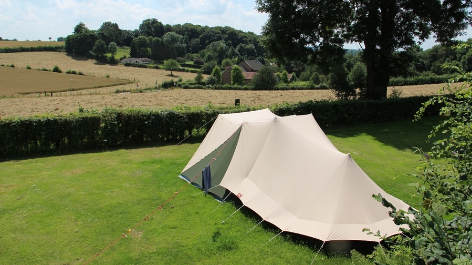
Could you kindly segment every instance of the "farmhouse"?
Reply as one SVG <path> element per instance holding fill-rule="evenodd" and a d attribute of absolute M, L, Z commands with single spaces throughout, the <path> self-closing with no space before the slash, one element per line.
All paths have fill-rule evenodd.
<path fill-rule="evenodd" d="M 122 60 L 121 61 L 122 64 L 126 63 L 143 64 L 148 64 L 152 63 L 152 60 L 148 58 L 126 58 Z"/>
<path fill-rule="evenodd" d="M 245 78 L 245 79 L 244 83 L 247 84 L 253 79 L 256 74 L 263 66 L 258 60 L 245 60 L 238 65 L 232 66 L 227 67 L 223 73 L 222 74 L 222 83 L 225 84 L 231 84 L 231 72 L 234 66 L 235 67 L 240 67 L 242 71 Z"/>

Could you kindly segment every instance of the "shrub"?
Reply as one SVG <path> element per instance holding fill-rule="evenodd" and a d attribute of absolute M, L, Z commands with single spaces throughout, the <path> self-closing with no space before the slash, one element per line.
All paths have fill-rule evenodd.
<path fill-rule="evenodd" d="M 181 57 L 177 57 L 176 60 L 178 63 L 182 64 L 186 62 L 185 58 Z"/>
<path fill-rule="evenodd" d="M 65 72 L 68 74 L 76 74 L 78 73 L 74 70 L 70 70 L 70 69 Z"/>
<path fill-rule="evenodd" d="M 272 89 L 277 85 L 278 81 L 278 79 L 275 74 L 276 72 L 274 68 L 269 66 L 263 66 L 254 77 L 252 81 L 252 86 L 257 90 L 268 89 Z"/>
<path fill-rule="evenodd" d="M 27 64 L 26 69 L 30 69 L 32 68 L 28 65 Z"/>
<path fill-rule="evenodd" d="M 110 78 L 110 76 L 111 75 L 107 74 L 106 73 L 105 78 Z"/>
<path fill-rule="evenodd" d="M 390 203 L 379 195 L 373 196 L 386 207 L 391 208 L 390 215 L 398 225 L 403 225 L 399 229 L 403 235 L 408 235 L 407 237 L 399 236 L 387 240 L 410 249 L 414 264 L 469 264 L 472 257 L 472 199 L 472 138 L 472 116 L 470 111 L 472 104 L 472 84 L 471 73 L 459 75 L 455 80 L 467 80 L 466 84 L 452 96 L 438 95 L 426 101 L 416 115 L 416 119 L 423 117 L 429 108 L 441 104 L 440 115 L 449 117 L 433 128 L 428 138 L 437 137 L 430 152 L 424 153 L 421 149 L 422 159 L 416 175 L 418 177 L 417 194 L 422 197 L 422 206 L 418 209 L 409 208 L 407 212 L 395 209 Z M 443 93 L 450 89 L 447 84 L 443 89 Z M 399 253 L 394 249 L 389 252 L 394 254 Z M 377 235 L 382 235 L 380 230 Z M 445 160 L 435 160 L 441 158 Z"/>
<path fill-rule="evenodd" d="M 195 58 L 193 61 L 194 64 L 197 65 L 204 65 L 204 63 L 202 59 L 200 58 Z"/>
<path fill-rule="evenodd" d="M 42 71 L 51 71 L 48 69 L 43 67 L 41 70 Z"/>
<path fill-rule="evenodd" d="M 215 85 L 217 81 L 217 79 L 212 75 L 210 75 L 210 77 L 209 75 L 205 81 L 205 84 L 208 85 Z"/>
<path fill-rule="evenodd" d="M 80 75 L 84 75 L 85 74 L 81 71 L 77 71 L 79 72 L 76 74 Z"/>
<path fill-rule="evenodd" d="M 55 65 L 52 70 L 52 72 L 62 73 L 62 70 L 56 65 Z"/>
<path fill-rule="evenodd" d="M 194 81 L 198 84 L 202 83 L 204 78 L 201 70 L 200 69 L 197 73 L 197 74 L 194 79 Z"/>
<path fill-rule="evenodd" d="M 114 56 L 112 55 L 108 57 L 107 58 L 107 63 L 112 64 L 118 64 L 118 62 Z"/>

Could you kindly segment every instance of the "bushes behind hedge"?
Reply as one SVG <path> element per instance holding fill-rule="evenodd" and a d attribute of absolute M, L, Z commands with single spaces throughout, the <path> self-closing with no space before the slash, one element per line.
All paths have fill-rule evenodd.
<path fill-rule="evenodd" d="M 223 107 L 217 108 L 212 106 L 203 108 L 181 108 L 170 110 L 116 109 L 107 108 L 100 112 L 88 113 L 73 113 L 68 115 L 19 118 L 9 118 L 0 120 L 0 158 L 7 158 L 33 154 L 62 151 L 74 151 L 126 146 L 148 142 L 157 142 L 180 141 L 193 134 L 203 136 L 212 125 L 211 121 L 221 113 L 242 112 L 256 109 L 242 106 Z M 383 122 L 406 119 L 412 119 L 414 114 L 429 97 L 412 97 L 410 98 L 388 99 L 381 101 L 311 101 L 294 104 L 286 104 L 274 105 L 271 109 L 276 115 L 283 116 L 295 114 L 299 115 L 312 113 L 321 128 Z M 429 109 L 428 115 L 438 115 L 439 106 Z"/>
<path fill-rule="evenodd" d="M 457 76 L 457 74 L 451 74 L 437 75 L 431 74 L 429 75 L 423 75 L 412 77 L 407 78 L 401 77 L 394 77 L 390 78 L 389 82 L 389 86 L 405 86 L 416 85 L 433 84 L 437 84 L 446 83 L 451 79 Z"/>

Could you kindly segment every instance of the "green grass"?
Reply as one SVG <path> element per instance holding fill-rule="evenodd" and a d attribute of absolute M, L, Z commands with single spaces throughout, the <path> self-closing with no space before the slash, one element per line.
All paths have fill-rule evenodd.
<path fill-rule="evenodd" d="M 117 47 L 117 52 L 114 57 L 117 61 L 124 56 L 129 57 L 130 57 L 130 48 L 128 47 Z M 111 56 L 111 53 L 106 53 L 106 56 Z"/>
<path fill-rule="evenodd" d="M 218 204 L 211 196 L 205 196 L 196 188 L 186 185 L 177 176 L 198 147 L 199 140 L 178 146 L 152 146 L 106 151 L 102 152 L 31 158 L 0 163 L 0 222 L 2 229 L 0 236 L 0 264 L 82 264 L 91 258 L 149 215 L 176 192 L 185 187 L 180 193 L 160 210 L 95 259 L 91 264 L 310 264 L 319 247 L 319 242 L 290 235 L 279 236 L 262 246 L 279 231 L 268 225 L 259 226 L 246 235 L 251 228 L 259 222 L 259 218 L 247 210 L 237 212 L 223 224 L 220 223 L 233 213 L 238 206 L 231 203 L 224 203 L 213 213 Z M 426 147 L 425 139 L 432 125 L 437 123 L 439 119 L 428 119 L 419 123 L 397 122 L 333 129 L 327 131 L 328 136 L 341 151 L 349 152 L 368 175 L 387 191 L 410 203 L 417 204 L 420 199 L 411 197 L 416 179 L 411 176 L 420 156 L 413 153 L 413 146 Z M 314 264 L 351 264 L 350 258 L 327 255 L 322 251 Z"/>

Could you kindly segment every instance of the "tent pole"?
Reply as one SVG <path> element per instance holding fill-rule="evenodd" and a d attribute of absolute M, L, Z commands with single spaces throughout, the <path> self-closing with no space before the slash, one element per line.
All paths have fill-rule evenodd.
<path fill-rule="evenodd" d="M 271 241 L 278 236 L 284 231 L 282 229 L 279 233 L 270 239 L 265 243 L 261 246 L 263 246 Z"/>
<path fill-rule="evenodd" d="M 256 227 L 264 221 L 263 218 L 262 220 L 249 230 L 245 235 L 246 235 L 250 232 Z"/>
<path fill-rule="evenodd" d="M 243 205 L 235 211 L 223 221 L 222 220 L 222 224 L 233 215 L 243 207 L 245 206 Z"/>
<path fill-rule="evenodd" d="M 222 205 L 225 201 L 230 195 L 232 193 L 230 193 L 224 198 L 223 199 L 218 205 L 212 212 L 213 213 L 218 209 L 220 205 Z"/>
<path fill-rule="evenodd" d="M 321 250 L 323 247 L 326 241 L 323 241 L 323 242 L 320 248 L 314 258 L 310 264 L 314 264 L 313 263 Z"/>

